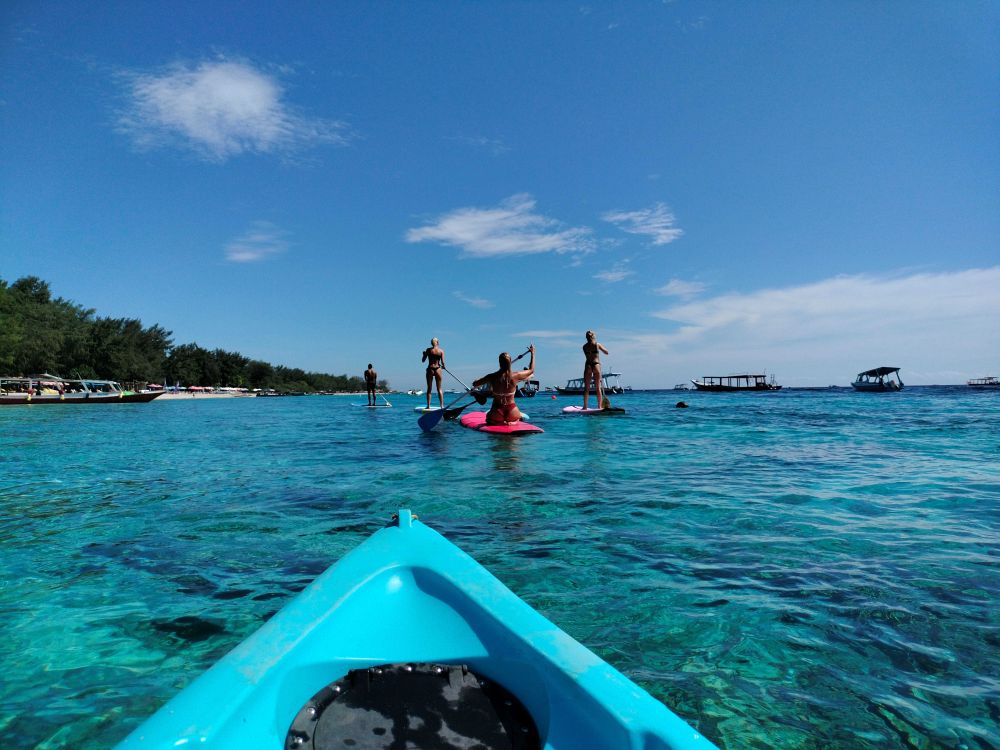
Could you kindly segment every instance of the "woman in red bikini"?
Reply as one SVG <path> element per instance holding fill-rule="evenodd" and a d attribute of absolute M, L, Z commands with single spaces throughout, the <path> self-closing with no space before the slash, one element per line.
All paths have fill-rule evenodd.
<path fill-rule="evenodd" d="M 525 370 L 512 371 L 512 360 L 509 353 L 504 352 L 499 355 L 499 369 L 473 382 L 473 388 L 489 383 L 493 397 L 493 404 L 486 417 L 486 423 L 492 425 L 507 424 L 519 421 L 521 417 L 521 413 L 514 401 L 518 383 L 528 379 L 533 375 L 535 367 L 535 349 L 533 345 L 527 347 L 530 354 L 529 366 Z"/>

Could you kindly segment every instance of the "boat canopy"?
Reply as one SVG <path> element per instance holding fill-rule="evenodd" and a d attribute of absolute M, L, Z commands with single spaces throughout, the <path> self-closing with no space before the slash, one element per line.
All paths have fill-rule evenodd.
<path fill-rule="evenodd" d="M 900 368 L 898 367 L 891 367 L 883 366 L 859 373 L 858 377 L 866 376 L 869 377 L 883 377 L 890 374 L 898 372 Z"/>

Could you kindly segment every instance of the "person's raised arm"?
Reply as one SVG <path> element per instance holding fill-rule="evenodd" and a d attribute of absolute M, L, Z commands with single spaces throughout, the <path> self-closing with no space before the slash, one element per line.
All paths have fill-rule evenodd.
<path fill-rule="evenodd" d="M 597 342 L 597 346 L 600 350 L 602 352 L 606 355 L 610 354 L 608 350 L 601 344 Z"/>
<path fill-rule="evenodd" d="M 535 349 L 533 344 L 529 346 L 528 350 L 530 354 L 530 358 L 528 368 L 515 373 L 513 376 L 515 381 L 520 381 L 528 379 L 534 374 L 535 366 Z"/>
<path fill-rule="evenodd" d="M 423 362 L 427 360 L 428 354 L 429 349 L 425 349 L 422 353 L 422 356 L 421 361 Z"/>

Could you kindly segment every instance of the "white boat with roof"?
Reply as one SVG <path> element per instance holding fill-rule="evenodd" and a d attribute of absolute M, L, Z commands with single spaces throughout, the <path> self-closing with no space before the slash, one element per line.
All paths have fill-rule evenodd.
<path fill-rule="evenodd" d="M 0 377 L 0 405 L 55 404 L 145 403 L 151 401 L 162 395 L 162 391 L 149 391 L 137 392 L 123 388 L 117 381 L 97 379 L 68 379 L 45 373 L 24 377 Z"/>
<path fill-rule="evenodd" d="M 613 372 L 609 372 L 602 375 L 603 387 L 604 394 L 622 394 L 632 392 L 631 386 L 622 386 L 620 382 L 621 373 Z M 584 382 L 583 378 L 577 378 L 573 379 L 569 379 L 565 387 L 556 387 L 557 392 L 564 395 L 582 395 L 584 392 Z M 593 394 L 596 390 L 592 383 L 590 390 Z"/>
<path fill-rule="evenodd" d="M 858 374 L 851 386 L 856 390 L 866 392 L 893 392 L 902 390 L 904 385 L 899 376 L 899 367 L 881 366 Z"/>
<path fill-rule="evenodd" d="M 967 386 L 975 388 L 1000 388 L 1000 378 L 993 376 L 987 376 L 980 378 L 973 378 L 967 381 Z"/>

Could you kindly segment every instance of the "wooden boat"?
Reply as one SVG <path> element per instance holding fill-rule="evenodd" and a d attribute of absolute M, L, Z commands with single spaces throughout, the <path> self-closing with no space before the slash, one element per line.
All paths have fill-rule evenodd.
<path fill-rule="evenodd" d="M 987 376 L 980 378 L 974 378 L 967 381 L 967 386 L 975 388 L 1000 388 L 1000 378 L 993 376 Z"/>
<path fill-rule="evenodd" d="M 324 573 L 264 625 L 137 728 L 118 748 L 179 748 L 261 750 L 343 748 L 512 748 L 556 750 L 708 750 L 715 746 L 663 704 L 523 602 L 475 560 L 403 509 L 389 526 L 378 531 Z"/>
<path fill-rule="evenodd" d="M 902 390 L 904 385 L 898 374 L 900 368 L 883 366 L 859 373 L 851 386 L 856 390 L 866 392 L 892 392 Z"/>
<path fill-rule="evenodd" d="M 67 379 L 47 374 L 26 377 L 0 377 L 0 405 L 59 404 L 146 403 L 162 395 L 164 391 L 144 391 L 138 392 L 124 389 L 117 381 L 90 379 Z"/>
<path fill-rule="evenodd" d="M 769 383 L 765 374 L 737 374 L 739 375 L 715 376 L 705 376 L 700 380 L 691 380 L 697 390 L 712 392 L 745 392 L 774 391 L 780 390 L 783 386 L 776 384 L 773 374 Z"/>
<path fill-rule="evenodd" d="M 603 387 L 604 394 L 620 394 L 631 392 L 632 388 L 628 386 L 621 386 L 620 381 L 621 373 L 609 372 L 602 375 Z M 583 378 L 577 378 L 573 379 L 569 379 L 564 387 L 556 387 L 557 392 L 564 395 L 582 395 L 584 392 L 584 382 Z M 590 393 L 595 393 L 596 389 L 591 383 Z"/>

